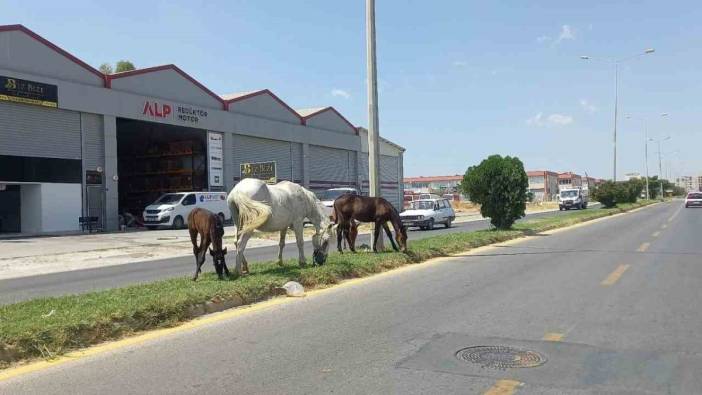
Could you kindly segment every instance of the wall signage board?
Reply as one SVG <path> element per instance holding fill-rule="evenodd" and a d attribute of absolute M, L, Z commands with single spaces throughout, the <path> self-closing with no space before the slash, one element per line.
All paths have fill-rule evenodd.
<path fill-rule="evenodd" d="M 58 87 L 54 85 L 4 76 L 0 76 L 0 101 L 5 101 L 56 108 L 58 107 Z"/>
<path fill-rule="evenodd" d="M 209 179 L 209 183 L 210 187 L 223 187 L 223 135 L 220 133 L 208 132 L 208 157 Z"/>
<path fill-rule="evenodd" d="M 269 184 L 273 184 L 277 183 L 276 161 L 271 161 L 269 162 L 247 163 L 240 163 L 241 179 L 248 178 L 254 178 L 262 180 Z"/>
<path fill-rule="evenodd" d="M 196 125 L 202 120 L 207 118 L 208 114 L 207 110 L 194 107 L 188 105 L 178 104 L 153 100 L 146 100 L 143 105 L 142 114 L 148 117 L 164 120 L 175 120 L 187 125 Z"/>

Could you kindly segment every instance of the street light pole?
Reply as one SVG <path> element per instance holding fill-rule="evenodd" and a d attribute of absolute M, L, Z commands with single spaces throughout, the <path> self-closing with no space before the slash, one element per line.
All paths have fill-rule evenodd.
<path fill-rule="evenodd" d="M 649 200 L 650 198 L 649 174 L 648 151 L 648 141 L 655 141 L 648 137 L 646 125 L 646 117 L 641 117 L 641 123 L 644 134 L 645 150 L 645 161 L 646 191 L 646 199 Z M 670 114 L 666 113 L 661 113 L 660 116 L 662 117 L 666 117 Z M 626 119 L 630 119 L 633 117 L 627 114 Z"/>
<path fill-rule="evenodd" d="M 659 176 L 660 194 L 660 198 L 663 199 L 663 184 L 662 182 L 663 178 L 661 160 L 661 141 L 660 139 L 657 141 L 658 145 L 658 149 L 659 169 Z"/>
<path fill-rule="evenodd" d="M 647 131 L 645 126 L 645 122 L 642 122 L 645 136 L 645 161 L 646 183 L 646 200 L 650 200 L 649 174 L 648 159 L 648 140 Z"/>
<path fill-rule="evenodd" d="M 619 64 L 615 62 L 615 98 L 614 117 L 613 140 L 613 181 L 616 182 L 617 176 L 617 127 L 618 105 L 618 72 Z"/>
<path fill-rule="evenodd" d="M 643 52 L 635 55 L 615 60 L 592 58 L 589 56 L 581 56 L 580 58 L 584 60 L 602 60 L 615 66 L 615 92 L 614 115 L 613 140 L 613 175 L 612 180 L 616 182 L 617 176 L 617 131 L 618 109 L 618 74 L 619 64 L 623 62 L 647 54 L 655 53 L 655 49 L 649 48 Z"/>
<path fill-rule="evenodd" d="M 658 149 L 659 169 L 659 187 L 661 199 L 663 198 L 663 183 L 662 162 L 661 158 L 662 156 L 661 147 L 661 143 L 670 139 L 671 139 L 671 136 L 667 136 L 666 138 L 654 140 L 655 139 L 649 139 L 649 141 L 656 141 L 658 145 Z"/>

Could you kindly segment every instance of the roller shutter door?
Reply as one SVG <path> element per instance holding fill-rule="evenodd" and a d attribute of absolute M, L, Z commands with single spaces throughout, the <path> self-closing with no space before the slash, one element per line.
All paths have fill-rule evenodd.
<path fill-rule="evenodd" d="M 356 152 L 340 149 L 310 145 L 309 150 L 310 157 L 308 162 L 310 171 L 310 186 L 314 189 L 323 189 L 332 187 L 349 186 L 356 186 L 354 165 Z"/>
<path fill-rule="evenodd" d="M 83 161 L 85 170 L 94 170 L 98 167 L 104 168 L 104 145 L 103 122 L 103 117 L 99 115 L 83 113 L 81 118 L 83 133 L 83 143 L 84 147 L 83 152 Z"/>
<path fill-rule="evenodd" d="M 81 159 L 81 130 L 80 113 L 57 109 L 51 109 L 35 106 L 1 102 L 0 107 L 0 155 L 72 159 Z"/>
<path fill-rule="evenodd" d="M 369 192 L 368 182 L 369 182 L 369 153 L 360 153 L 359 157 L 361 162 L 358 164 L 359 178 L 361 181 L 361 192 L 367 195 Z"/>
<path fill-rule="evenodd" d="M 238 179 L 240 176 L 240 164 L 245 163 L 275 161 L 278 180 L 291 180 L 299 183 L 302 178 L 302 149 L 301 144 L 297 143 L 239 135 L 234 135 L 232 152 L 234 165 L 234 176 Z"/>
<path fill-rule="evenodd" d="M 399 161 L 397 157 L 382 155 L 380 157 L 380 168 L 381 190 L 382 196 L 394 205 L 400 211 L 402 207 L 400 193 L 398 186 L 399 180 Z"/>

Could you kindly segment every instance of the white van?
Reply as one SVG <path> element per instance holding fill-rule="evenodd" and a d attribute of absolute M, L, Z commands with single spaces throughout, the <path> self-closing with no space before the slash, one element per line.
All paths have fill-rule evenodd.
<path fill-rule="evenodd" d="M 227 192 L 179 192 L 177 193 L 168 193 L 163 195 L 154 203 L 146 207 L 143 213 L 144 224 L 149 229 L 155 229 L 161 227 L 167 227 L 175 229 L 184 228 L 187 224 L 187 217 L 191 210 L 197 207 L 206 209 L 220 216 L 224 222 L 231 219 L 231 214 L 226 200 L 227 196 Z"/>

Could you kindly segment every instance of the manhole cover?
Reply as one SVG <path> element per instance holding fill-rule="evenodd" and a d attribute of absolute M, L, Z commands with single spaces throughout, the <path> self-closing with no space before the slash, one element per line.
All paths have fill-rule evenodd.
<path fill-rule="evenodd" d="M 485 368 L 505 369 L 510 368 L 528 368 L 540 366 L 547 362 L 546 357 L 537 352 L 529 350 L 524 350 L 507 346 L 475 346 L 462 349 L 456 353 L 456 357 L 462 361 L 478 364 Z"/>

